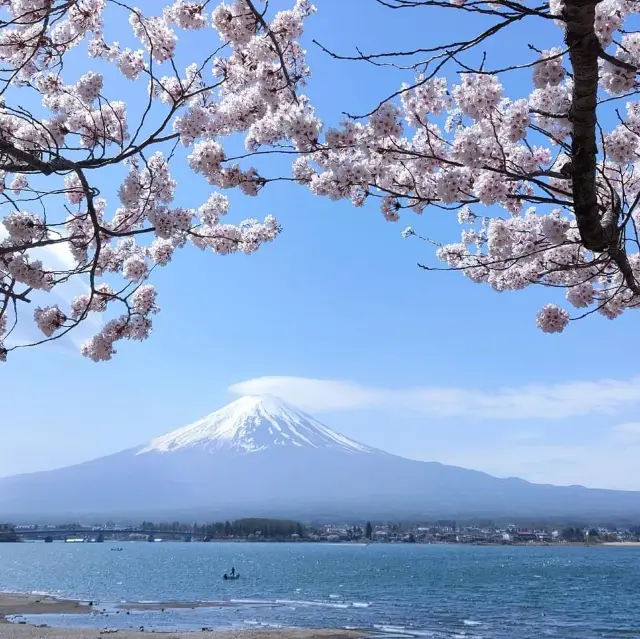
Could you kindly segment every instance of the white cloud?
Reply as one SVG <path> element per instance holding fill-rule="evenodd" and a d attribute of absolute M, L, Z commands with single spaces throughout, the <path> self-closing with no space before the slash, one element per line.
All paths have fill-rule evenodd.
<path fill-rule="evenodd" d="M 272 394 L 292 403 L 304 410 L 311 412 L 327 412 L 360 409 L 379 405 L 381 398 L 376 395 L 377 390 L 363 387 L 351 382 L 343 381 L 322 380 L 292 377 L 260 377 L 235 384 L 229 387 L 229 391 L 238 395 L 251 395 Z"/>
<path fill-rule="evenodd" d="M 233 394 L 273 394 L 310 412 L 329 412 L 376 408 L 406 409 L 437 417 L 460 417 L 482 419 L 561 419 L 592 414 L 612 414 L 623 409 L 640 405 L 640 377 L 624 380 L 575 381 L 550 385 L 543 384 L 501 388 L 489 391 L 456 387 L 441 387 L 431 386 L 397 389 L 364 386 L 353 382 L 281 376 L 283 377 L 261 377 L 234 384 L 228 388 Z"/>
<path fill-rule="evenodd" d="M 530 430 L 517 430 L 513 431 L 508 431 L 507 436 L 508 441 L 515 443 L 524 444 L 530 442 L 534 442 L 542 438 L 542 433 Z"/>

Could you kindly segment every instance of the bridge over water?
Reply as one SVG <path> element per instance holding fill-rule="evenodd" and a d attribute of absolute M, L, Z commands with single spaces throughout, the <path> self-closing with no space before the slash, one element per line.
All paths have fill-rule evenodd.
<path fill-rule="evenodd" d="M 107 538 L 116 538 L 121 539 L 131 535 L 146 536 L 148 541 L 153 541 L 166 538 L 175 539 L 181 539 L 184 541 L 192 541 L 194 534 L 190 533 L 171 531 L 159 531 L 139 529 L 104 529 L 92 530 L 75 528 L 59 529 L 17 530 L 15 532 L 18 538 L 24 540 L 37 540 L 41 539 L 47 541 L 74 539 L 84 539 L 89 541 L 102 542 Z"/>

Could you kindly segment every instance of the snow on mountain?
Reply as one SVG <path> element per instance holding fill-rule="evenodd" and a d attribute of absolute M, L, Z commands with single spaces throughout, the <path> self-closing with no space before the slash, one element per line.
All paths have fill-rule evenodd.
<path fill-rule="evenodd" d="M 154 452 L 166 453 L 195 447 L 212 451 L 230 449 L 240 454 L 254 453 L 273 447 L 322 448 L 335 449 L 352 454 L 370 453 L 375 451 L 332 430 L 278 398 L 268 395 L 243 397 L 191 424 L 154 439 L 137 453 L 141 455 Z"/>

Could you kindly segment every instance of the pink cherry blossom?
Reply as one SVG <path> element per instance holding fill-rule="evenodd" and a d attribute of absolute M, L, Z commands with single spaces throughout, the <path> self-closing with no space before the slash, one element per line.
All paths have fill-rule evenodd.
<path fill-rule="evenodd" d="M 137 288 L 131 298 L 131 302 L 133 310 L 143 315 L 146 315 L 150 313 L 157 312 L 157 307 L 155 303 L 157 294 L 155 288 L 150 284 L 145 284 Z"/>
<path fill-rule="evenodd" d="M 539 312 L 536 320 L 537 324 L 544 332 L 551 333 L 562 332 L 568 323 L 569 319 L 569 315 L 567 311 L 553 304 L 546 304 Z"/>
<path fill-rule="evenodd" d="M 173 23 L 182 28 L 192 30 L 204 28 L 207 24 L 207 17 L 203 10 L 205 6 L 203 2 L 190 2 L 186 0 L 177 0 L 170 6 L 165 8 L 163 13 L 166 20 Z"/>
<path fill-rule="evenodd" d="M 134 254 L 125 259 L 123 266 L 123 277 L 136 282 L 146 277 L 148 270 L 148 266 L 143 256 Z"/>
<path fill-rule="evenodd" d="M 34 318 L 39 328 L 45 336 L 50 337 L 63 325 L 67 318 L 57 305 L 43 308 L 37 307 L 34 312 Z"/>

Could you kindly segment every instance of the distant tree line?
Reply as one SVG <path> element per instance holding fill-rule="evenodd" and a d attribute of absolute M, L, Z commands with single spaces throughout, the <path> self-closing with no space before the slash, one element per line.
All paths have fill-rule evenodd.
<path fill-rule="evenodd" d="M 616 535 L 611 533 L 605 534 L 601 534 L 597 529 L 593 528 L 589 530 L 576 526 L 571 526 L 564 528 L 561 532 L 561 536 L 564 541 L 571 542 L 595 542 L 616 541 Z"/>
<path fill-rule="evenodd" d="M 561 533 L 562 539 L 568 542 L 585 542 L 585 534 L 582 528 L 570 526 L 563 529 Z"/>
<path fill-rule="evenodd" d="M 161 522 L 157 523 L 146 521 L 141 523 L 138 529 L 155 533 L 169 532 L 191 534 L 211 539 L 242 538 L 252 537 L 266 539 L 290 539 L 295 535 L 301 538 L 307 537 L 308 532 L 305 526 L 298 521 L 264 518 L 246 518 L 233 521 L 188 524 L 176 521 L 172 522 Z"/>
<path fill-rule="evenodd" d="M 373 531 L 371 522 L 368 521 L 366 524 L 365 531 L 365 537 L 370 540 L 372 537 Z"/>

